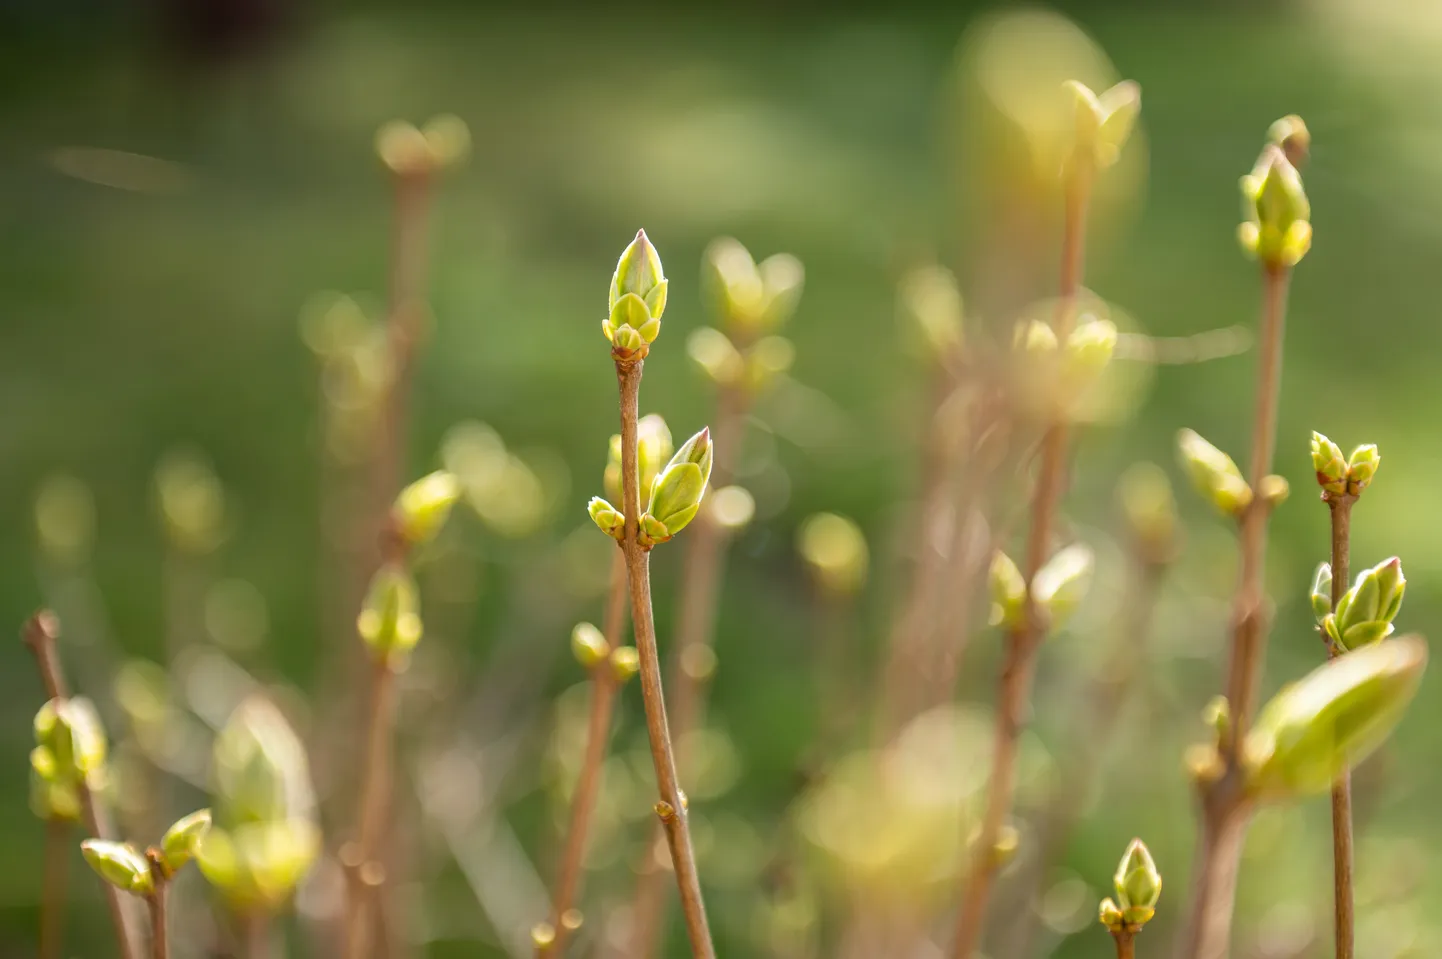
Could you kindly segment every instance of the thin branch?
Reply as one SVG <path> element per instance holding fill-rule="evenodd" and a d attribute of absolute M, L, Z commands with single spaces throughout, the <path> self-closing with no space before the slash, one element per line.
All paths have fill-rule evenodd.
<path fill-rule="evenodd" d="M 1050 555 L 1052 533 L 1065 484 L 1068 435 L 1065 419 L 1059 416 L 1049 425 L 1042 441 L 1041 458 L 1034 492 L 1024 574 L 1028 586 L 1022 621 L 1008 635 L 999 691 L 991 772 L 981 827 L 973 845 L 961 903 L 952 954 L 955 959 L 971 959 L 979 945 L 997 864 L 995 846 L 1012 808 L 1018 747 L 1044 627 L 1031 592 L 1031 583 Z M 1071 329 L 1082 270 L 1090 179 L 1085 171 L 1078 171 L 1067 190 L 1059 301 L 1054 327 L 1058 341 L 1064 342 Z"/>
<path fill-rule="evenodd" d="M 590 820 L 599 791 L 611 728 L 614 708 L 620 682 L 609 659 L 604 659 L 591 668 L 591 707 L 588 722 L 586 751 L 572 801 L 571 816 L 557 880 L 551 922 L 555 937 L 551 944 L 536 952 L 561 958 L 575 922 L 568 919 L 577 897 L 584 863 Z M 618 642 L 624 625 L 628 587 L 624 556 L 618 549 L 613 564 L 611 590 L 608 598 L 603 635 L 613 649 Z"/>
<path fill-rule="evenodd" d="M 146 851 L 146 857 L 149 864 L 153 885 L 153 891 L 145 897 L 150 919 L 150 935 L 152 959 L 168 959 L 169 949 L 167 914 L 168 889 L 170 876 L 165 867 L 159 850 L 153 848 Z"/>
<path fill-rule="evenodd" d="M 34 654 L 46 693 L 50 699 L 68 699 L 68 688 L 58 656 L 56 646 L 60 633 L 59 620 L 51 611 L 41 610 L 33 615 L 24 626 L 23 638 Z M 138 959 L 140 947 L 131 926 L 123 893 L 109 882 L 102 882 L 123 959 Z M 83 822 L 92 837 L 107 840 L 115 838 L 107 810 L 94 796 L 82 776 L 76 788 L 81 801 Z"/>
<path fill-rule="evenodd" d="M 49 819 L 46 824 L 46 838 L 39 959 L 61 959 L 62 953 L 67 898 L 67 873 L 72 844 L 70 824 L 62 819 Z"/>
<path fill-rule="evenodd" d="M 1331 795 L 1334 868 L 1335 959 L 1354 959 L 1354 876 L 1353 821 L 1350 771 L 1344 771 L 1334 784 Z M 1337 494 L 1329 493 L 1324 494 L 1330 509 L 1332 588 L 1332 604 L 1335 609 L 1348 587 L 1349 568 L 1351 511 L 1357 496 L 1347 493 Z M 1334 658 L 1344 652 L 1334 643 L 1328 642 L 1329 656 Z"/>
<path fill-rule="evenodd" d="M 1224 774 L 1203 789 L 1201 808 L 1202 819 L 1193 900 L 1178 952 L 1181 959 L 1225 959 L 1228 951 L 1240 856 L 1249 814 L 1242 791 L 1241 749 L 1250 721 L 1264 659 L 1266 638 L 1263 581 L 1267 524 L 1271 509 L 1258 494 L 1241 517 L 1241 573 L 1233 610 L 1233 631 L 1226 684 L 1230 723 L 1221 751 Z M 1263 478 L 1270 473 L 1275 444 L 1277 403 L 1281 376 L 1283 336 L 1290 268 L 1268 266 L 1263 269 L 1264 287 L 1257 386 L 1249 478 L 1252 490 L 1260 490 Z"/>
<path fill-rule="evenodd" d="M 370 954 L 373 929 L 370 915 L 378 903 L 378 894 L 385 881 L 385 868 L 382 860 L 386 819 L 391 797 L 391 769 L 397 684 L 388 656 L 382 653 L 373 658 L 368 717 L 369 721 L 360 812 L 359 832 L 354 848 L 346 858 L 350 873 L 350 898 L 347 909 L 346 956 L 350 959 L 366 959 Z"/>
<path fill-rule="evenodd" d="M 620 397 L 622 449 L 622 481 L 625 519 L 623 547 L 626 559 L 642 691 L 652 757 L 661 799 L 656 808 L 666 833 L 693 955 L 699 959 L 714 959 L 715 955 L 701 892 L 684 801 L 678 784 L 674 751 L 666 711 L 651 603 L 648 553 L 637 540 L 640 512 L 637 464 L 637 433 L 639 396 L 643 359 L 616 359 L 616 368 Z"/>
<path fill-rule="evenodd" d="M 1116 948 L 1117 959 L 1134 959 L 1135 953 L 1134 947 L 1135 933 L 1124 928 L 1112 932 Z"/>

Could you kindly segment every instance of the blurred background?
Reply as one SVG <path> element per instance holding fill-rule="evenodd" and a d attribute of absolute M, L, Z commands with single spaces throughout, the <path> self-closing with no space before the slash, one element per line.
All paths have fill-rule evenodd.
<path fill-rule="evenodd" d="M 1354 569 L 1400 554 L 1413 587 L 1398 626 L 1427 633 L 1442 612 L 1436 371 L 1442 281 L 1442 14 L 1427 0 L 1266 4 L 865 5 L 507 11 L 456 2 L 313 4 L 276 0 L 115 4 L 5 0 L 0 12 L 0 620 L 17 627 L 42 604 L 58 611 L 71 684 L 95 700 L 111 735 L 114 804 L 126 835 L 150 843 L 174 816 L 206 804 L 211 737 L 245 696 L 264 688 L 308 745 L 328 848 L 275 932 L 291 955 L 324 955 L 343 884 L 330 852 L 353 830 L 359 645 L 353 634 L 356 466 L 366 453 L 370 332 L 385 314 L 394 186 L 373 145 L 383 122 L 454 114 L 470 128 L 470 155 L 433 182 L 426 336 L 415 369 L 405 475 L 456 468 L 469 503 L 416 562 L 428 631 L 401 686 L 392 953 L 417 956 L 528 956 L 531 924 L 544 919 L 586 712 L 584 675 L 567 651 L 573 623 L 601 620 L 611 549 L 586 518 L 616 425 L 615 378 L 598 325 L 616 255 L 644 225 L 672 278 L 663 331 L 646 365 L 641 412 L 662 412 L 679 441 L 715 418 L 716 388 L 688 354 L 688 334 L 717 321 L 701 286 L 702 249 L 720 234 L 805 264 L 805 292 L 787 328 L 795 362 L 756 398 L 734 466 L 755 513 L 729 540 L 708 716 L 684 775 L 719 952 L 726 956 L 829 957 L 868 908 L 910 929 L 903 956 L 933 956 L 949 938 L 957 837 L 984 772 L 999 636 L 978 622 L 961 659 L 956 709 L 930 713 L 899 742 L 901 773 L 946 794 L 936 821 L 894 806 L 860 750 L 924 538 L 917 517 L 940 376 L 896 303 L 903 276 L 933 262 L 957 271 L 968 339 L 1005 326 L 1054 289 L 1057 213 L 1028 137 L 1051 130 L 1062 78 L 1142 84 L 1142 126 L 1098 199 L 1086 280 L 1125 332 L 1114 376 L 1076 448 L 1067 528 L 1098 551 L 1098 584 L 1079 616 L 1043 650 L 1016 818 L 1022 848 L 1000 883 L 990 954 L 1101 958 L 1113 950 L 1094 913 L 1125 843 L 1144 836 L 1168 883 L 1144 952 L 1166 949 L 1186 901 L 1195 819 L 1180 759 L 1219 680 L 1236 559 L 1232 531 L 1181 488 L 1182 546 L 1158 582 L 1152 628 L 1133 631 L 1135 551 L 1116 501 L 1118 479 L 1137 461 L 1174 467 L 1174 432 L 1185 425 L 1242 459 L 1249 437 L 1259 271 L 1237 251 L 1238 185 L 1277 116 L 1301 113 L 1314 135 L 1306 177 L 1316 239 L 1292 289 L 1277 465 L 1294 494 L 1274 518 L 1268 577 L 1277 610 L 1264 688 L 1269 691 L 1321 661 L 1305 592 L 1329 539 L 1307 458 L 1309 431 L 1380 446 L 1386 465 L 1354 517 Z M 1357 773 L 1360 937 L 1369 959 L 1429 955 L 1442 891 L 1434 797 L 1442 786 L 1442 709 L 1435 670 L 1395 740 Z M 1236 954 L 1244 959 L 1330 955 L 1329 807 L 1319 800 L 1258 818 L 1240 891 Z M 45 826 L 27 810 L 31 721 L 44 693 L 19 641 L 0 646 L 0 957 L 34 956 Z M 588 863 L 578 955 L 614 949 L 649 838 L 652 782 L 636 685 L 625 688 Z M 227 924 L 199 876 L 186 875 L 175 920 L 176 956 L 230 955 Z M 66 954 L 114 954 L 99 885 L 73 856 Z M 866 539 L 865 570 L 844 533 L 815 548 L 848 569 L 838 589 L 797 551 L 798 531 L 818 511 L 850 517 Z M 1073 756 L 1095 769 L 1054 863 L 1035 852 Z M 681 539 L 654 553 L 656 612 L 664 657 L 687 547 Z M 1119 720 L 1096 742 L 1083 716 L 1115 695 Z M 1116 655 L 1137 666 L 1132 683 L 1103 683 Z M 674 912 L 664 955 L 686 954 Z M 900 822 L 931 822 L 920 836 L 887 837 Z"/>

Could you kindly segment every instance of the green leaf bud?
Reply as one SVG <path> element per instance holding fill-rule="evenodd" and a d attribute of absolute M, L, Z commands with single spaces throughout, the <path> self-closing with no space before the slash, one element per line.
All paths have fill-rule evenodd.
<path fill-rule="evenodd" d="M 640 520 L 639 539 L 643 547 L 648 549 L 659 543 L 668 541 L 679 528 L 673 530 L 649 513 L 644 513 Z M 691 507 L 676 514 L 674 521 L 682 525 L 689 523 L 700 507 Z"/>
<path fill-rule="evenodd" d="M 703 258 L 703 283 L 723 325 L 746 340 L 758 334 L 777 329 L 789 320 L 797 308 L 804 284 L 804 269 L 799 260 L 788 254 L 775 254 L 757 265 L 745 247 L 733 238 L 716 239 L 708 247 Z"/>
<path fill-rule="evenodd" d="M 708 428 L 703 428 L 681 446 L 654 482 L 645 512 L 664 528 L 663 537 L 654 541 L 661 542 L 679 532 L 695 515 L 705 494 L 713 462 L 713 446 Z"/>
<path fill-rule="evenodd" d="M 1272 268 L 1292 267 L 1307 253 L 1311 243 L 1310 207 L 1299 174 L 1280 147 L 1269 143 L 1264 149 L 1253 171 L 1240 179 L 1246 219 L 1238 232 L 1245 251 Z"/>
<path fill-rule="evenodd" d="M 1100 901 L 1098 912 L 1099 922 L 1108 929 L 1114 931 L 1120 930 L 1124 923 L 1122 912 L 1111 898 L 1107 898 Z"/>
<path fill-rule="evenodd" d="M 795 348 L 789 339 L 776 335 L 770 335 L 756 342 L 747 353 L 745 359 L 745 385 L 752 393 L 759 393 L 789 371 L 795 359 Z"/>
<path fill-rule="evenodd" d="M 768 257 L 759 264 L 758 270 L 763 290 L 763 303 L 759 326 L 761 330 L 776 330 L 791 319 L 799 304 L 804 285 L 804 267 L 798 259 L 789 254 L 779 253 Z"/>
<path fill-rule="evenodd" d="M 398 496 L 393 511 L 398 530 L 403 539 L 413 547 L 433 540 L 447 520 L 462 491 L 460 483 L 455 474 L 442 470 L 427 475 L 405 487 Z"/>
<path fill-rule="evenodd" d="M 989 571 L 989 584 L 992 603 L 990 621 L 992 625 L 999 625 L 1009 628 L 1019 625 L 1023 619 L 1026 601 L 1026 583 L 1020 571 L 1013 560 L 1003 552 L 997 551 L 993 556 Z"/>
<path fill-rule="evenodd" d="M 1341 450 L 1336 444 L 1323 434 L 1313 431 L 1311 443 L 1311 455 L 1318 484 L 1327 492 L 1342 493 L 1346 491 L 1348 467 Z"/>
<path fill-rule="evenodd" d="M 1075 103 L 1073 154 L 1075 162 L 1096 169 L 1103 169 L 1114 164 L 1130 136 L 1140 109 L 1140 88 L 1134 81 L 1123 81 L 1099 95 L 1078 81 L 1070 80 L 1063 85 L 1073 96 Z"/>
<path fill-rule="evenodd" d="M 374 574 L 357 621 L 357 629 L 361 638 L 378 658 L 391 661 L 404 658 L 422 637 L 423 627 L 420 615 L 418 589 L 408 570 L 400 563 L 386 563 Z"/>
<path fill-rule="evenodd" d="M 1150 561 L 1164 561 L 1170 557 L 1176 546 L 1178 527 L 1175 502 L 1171 485 L 1164 470 L 1152 463 L 1137 463 L 1127 469 L 1122 476 L 1118 488 L 1118 498 L 1132 538 Z"/>
<path fill-rule="evenodd" d="M 1250 505 L 1252 492 L 1232 459 L 1189 428 L 1178 432 L 1178 444 L 1180 461 L 1196 489 L 1223 515 L 1238 516 Z"/>
<path fill-rule="evenodd" d="M 1271 508 L 1276 508 L 1286 501 L 1290 494 L 1289 482 L 1282 476 L 1275 474 L 1270 474 L 1263 477 L 1258 490 L 1261 500 Z"/>
<path fill-rule="evenodd" d="M 915 331 L 929 356 L 944 363 L 954 358 L 963 344 L 963 302 L 954 274 L 942 267 L 933 265 L 913 270 L 904 277 L 899 288 L 899 312 L 907 327 Z"/>
<path fill-rule="evenodd" d="M 197 850 L 197 863 L 206 880 L 224 895 L 233 909 L 241 912 L 259 910 L 274 911 L 284 904 L 307 873 L 320 850 L 320 831 L 313 822 L 301 817 L 281 820 L 244 823 L 231 828 L 212 828 Z"/>
<path fill-rule="evenodd" d="M 1332 601 L 1331 597 L 1333 580 L 1331 564 L 1327 562 L 1321 562 L 1315 571 L 1310 590 L 1310 603 L 1318 625 L 1332 612 Z"/>
<path fill-rule="evenodd" d="M 1127 924 L 1141 925 L 1151 918 L 1162 889 L 1162 878 L 1146 845 L 1139 839 L 1134 839 L 1128 847 L 1114 875 L 1114 886 L 1117 896 L 1117 903 Z"/>
<path fill-rule="evenodd" d="M 469 155 L 471 144 L 471 138 L 469 128 L 463 120 L 453 114 L 443 114 L 432 118 L 423 125 L 422 132 L 426 142 L 432 163 L 437 169 L 459 164 Z"/>
<path fill-rule="evenodd" d="M 818 513 L 810 516 L 802 523 L 798 533 L 798 550 L 816 580 L 825 590 L 838 595 L 848 595 L 859 591 L 865 582 L 869 565 L 869 552 L 864 534 L 854 521 L 834 513 Z"/>
<path fill-rule="evenodd" d="M 53 699 L 44 704 L 34 718 L 34 730 L 37 746 L 32 755 L 32 768 L 46 781 L 74 786 L 84 783 L 88 785 L 102 772 L 107 754 L 107 741 L 97 713 L 92 703 L 83 696 L 69 699 Z"/>
<path fill-rule="evenodd" d="M 1062 376 L 1068 393 L 1081 393 L 1093 384 L 1110 362 L 1117 342 L 1117 329 L 1110 320 L 1092 318 L 1082 321 L 1069 335 L 1062 353 Z"/>
<path fill-rule="evenodd" d="M 639 419 L 637 426 L 637 460 L 639 499 L 643 501 L 648 498 L 656 477 L 673 454 L 673 443 L 671 434 L 663 417 L 658 414 L 649 414 Z M 608 453 L 608 459 L 604 474 L 604 486 L 607 497 L 624 504 L 624 496 L 621 490 L 622 461 L 621 435 L 616 434 L 611 437 Z"/>
<path fill-rule="evenodd" d="M 720 331 L 709 327 L 699 327 L 687 337 L 687 353 L 712 382 L 720 386 L 728 386 L 739 383 L 746 374 L 746 360 L 726 335 Z"/>
<path fill-rule="evenodd" d="M 1333 621 L 1328 626 L 1329 633 L 1345 651 L 1374 643 L 1392 633 L 1392 621 L 1400 610 L 1406 584 L 1399 558 L 1393 557 L 1376 566 L 1360 572 L 1353 585 L 1338 601 Z"/>
<path fill-rule="evenodd" d="M 1269 141 L 1279 146 L 1292 164 L 1299 168 L 1308 156 L 1311 142 L 1310 133 L 1304 121 L 1293 113 L 1274 122 L 1269 129 L 1268 134 Z"/>
<path fill-rule="evenodd" d="M 375 146 L 378 155 L 387 168 L 399 175 L 413 175 L 426 173 L 431 169 L 434 159 L 432 147 L 425 134 L 409 122 L 397 119 L 383 124 L 376 133 Z"/>
<path fill-rule="evenodd" d="M 1347 488 L 1349 493 L 1358 494 L 1371 483 L 1380 464 L 1380 455 L 1376 445 L 1368 444 L 1356 448 L 1349 458 L 1347 465 Z"/>
<path fill-rule="evenodd" d="M 606 500 L 600 497 L 593 497 L 588 503 L 588 513 L 595 524 L 601 531 L 618 540 L 623 536 L 625 519 L 623 514 L 617 510 Z"/>
<path fill-rule="evenodd" d="M 1046 614 L 1049 627 L 1055 629 L 1062 625 L 1076 609 L 1089 588 L 1094 568 L 1094 553 L 1085 544 L 1074 544 L 1057 552 L 1038 571 L 1033 579 L 1031 590 L 1033 602 Z"/>
<path fill-rule="evenodd" d="M 658 288 L 661 292 L 660 306 L 646 310 L 649 316 L 659 319 L 664 309 L 664 286 L 666 282 L 660 257 L 643 229 L 639 231 L 620 257 L 612 280 L 609 298 L 609 305 L 613 313 L 618 301 L 627 295 L 635 295 L 647 306 L 657 295 Z"/>
<path fill-rule="evenodd" d="M 1217 695 L 1210 700 L 1202 711 L 1203 722 L 1214 731 L 1218 743 L 1224 742 L 1230 735 L 1231 723 L 1229 702 L 1225 696 Z"/>
<path fill-rule="evenodd" d="M 211 766 L 214 783 L 212 808 L 216 825 L 230 829 L 242 823 L 267 822 L 311 817 L 315 802 L 305 750 L 299 738 L 279 709 L 267 699 L 253 695 L 236 708 L 216 738 L 212 749 Z M 209 835 L 202 846 L 209 846 L 211 839 Z"/>
<path fill-rule="evenodd" d="M 589 622 L 581 622 L 574 627 L 571 636 L 571 646 L 574 657 L 582 666 L 588 670 L 607 660 L 611 652 L 610 645 L 599 629 Z"/>
<path fill-rule="evenodd" d="M 165 833 L 160 844 L 161 860 L 168 873 L 172 874 L 178 871 L 193 858 L 199 845 L 212 826 L 212 815 L 210 809 L 203 809 L 184 817 L 174 823 Z"/>
<path fill-rule="evenodd" d="M 1279 800 L 1326 792 L 1338 776 L 1364 759 L 1390 735 L 1416 692 L 1428 659 L 1425 641 L 1409 636 L 1374 644 L 1330 660 L 1299 681 L 1283 688 L 1262 710 L 1244 745 L 1247 790 L 1258 799 Z"/>
<path fill-rule="evenodd" d="M 149 862 L 146 857 L 129 844 L 97 839 L 86 839 L 80 845 L 87 862 L 102 879 L 123 891 L 140 896 L 147 896 L 155 890 Z"/>
<path fill-rule="evenodd" d="M 610 655 L 610 664 L 614 675 L 618 682 L 625 683 L 639 672 L 640 666 L 638 651 L 633 646 L 623 646 L 613 649 Z"/>

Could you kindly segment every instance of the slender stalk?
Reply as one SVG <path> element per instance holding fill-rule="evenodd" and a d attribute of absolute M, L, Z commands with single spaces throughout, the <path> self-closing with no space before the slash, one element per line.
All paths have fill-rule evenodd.
<path fill-rule="evenodd" d="M 169 947 L 167 915 L 169 875 L 165 869 L 158 850 L 152 849 L 146 853 L 150 868 L 154 891 L 145 897 L 149 913 L 151 950 L 152 959 L 168 959 Z"/>
<path fill-rule="evenodd" d="M 60 634 L 59 620 L 51 611 L 41 610 L 29 619 L 23 628 L 23 638 L 34 654 L 46 693 L 51 700 L 68 698 L 68 688 L 55 646 Z M 139 945 L 131 926 L 123 893 L 109 882 L 101 882 L 123 959 L 139 959 Z M 92 837 L 113 840 L 114 832 L 107 809 L 95 799 L 87 783 L 82 780 L 78 784 L 78 793 L 81 801 L 83 822 Z"/>
<path fill-rule="evenodd" d="M 638 524 L 640 515 L 637 452 L 639 390 L 644 360 L 615 360 L 620 399 L 625 527 L 622 547 L 626 558 L 642 690 L 651 752 L 661 799 L 656 808 L 666 833 L 693 956 L 699 959 L 714 959 L 714 953 L 684 803 L 678 783 L 675 758 L 666 711 L 651 603 L 649 553 L 638 541 Z"/>
<path fill-rule="evenodd" d="M 995 845 L 1012 807 L 1018 745 L 1043 632 L 1030 584 L 1050 554 L 1052 532 L 1065 484 L 1068 432 L 1066 421 L 1059 416 L 1047 429 L 1043 437 L 1039 469 L 1031 507 L 1032 526 L 1028 537 L 1024 575 L 1029 588 L 1021 622 L 1009 632 L 999 689 L 992 766 L 980 832 L 975 839 L 959 912 L 952 954 L 955 959 L 971 959 L 978 948 L 997 865 Z M 1067 191 L 1058 310 L 1053 326 L 1058 340 L 1064 342 L 1071 328 L 1082 271 L 1090 178 L 1085 170 L 1076 173 Z"/>
<path fill-rule="evenodd" d="M 591 707 L 588 721 L 586 753 L 572 800 L 571 816 L 557 880 L 551 922 L 556 938 L 545 948 L 538 947 L 537 953 L 561 958 L 573 924 L 566 921 L 578 894 L 586 850 L 589 824 L 599 790 L 619 685 L 619 681 L 609 660 L 603 660 L 591 669 Z M 613 649 L 618 642 L 625 620 L 625 610 L 628 593 L 626 568 L 623 554 L 617 550 L 613 564 L 611 590 L 608 599 L 603 634 Z"/>
<path fill-rule="evenodd" d="M 1116 948 L 1117 959 L 1134 959 L 1135 953 L 1134 946 L 1135 934 L 1126 928 L 1112 932 Z"/>
<path fill-rule="evenodd" d="M 71 847 L 70 823 L 59 819 L 49 819 L 46 824 L 46 838 L 39 959 L 60 959 L 62 952 L 67 893 L 67 876 Z"/>
<path fill-rule="evenodd" d="M 271 920 L 269 915 L 263 912 L 253 912 L 242 917 L 241 942 L 243 959 L 271 959 L 274 953 L 271 934 Z"/>
<path fill-rule="evenodd" d="M 1178 955 L 1183 959 L 1225 959 L 1228 951 L 1240 855 L 1249 814 L 1242 791 L 1241 747 L 1249 725 L 1265 655 L 1266 639 L 1263 582 L 1267 525 L 1270 512 L 1264 500 L 1256 496 L 1241 518 L 1241 573 L 1233 609 L 1233 631 L 1226 683 L 1230 716 L 1229 733 L 1220 746 L 1224 772 L 1219 779 L 1203 788 L 1195 884 L 1189 919 L 1183 929 Z M 1260 488 L 1262 479 L 1270 473 L 1275 444 L 1277 403 L 1281 377 L 1283 336 L 1290 268 L 1268 266 L 1263 269 L 1264 287 L 1257 386 L 1249 478 L 1253 491 Z"/>
<path fill-rule="evenodd" d="M 1331 795 L 1334 866 L 1335 959 L 1354 959 L 1354 890 L 1353 821 L 1350 772 L 1345 770 L 1334 784 Z M 1326 493 L 1326 500 L 1330 508 L 1332 584 L 1332 603 L 1335 608 L 1348 588 L 1349 572 L 1351 511 L 1356 495 Z M 1329 656 L 1334 658 L 1344 652 L 1329 641 Z"/>
<path fill-rule="evenodd" d="M 396 691 L 396 676 L 386 655 L 373 658 L 369 710 L 369 721 L 360 812 L 360 825 L 355 847 L 348 859 L 352 870 L 346 927 L 346 958 L 351 959 L 366 959 L 371 953 L 372 934 L 374 930 L 371 914 L 377 905 L 378 893 L 384 882 L 385 870 L 378 857 L 382 856 L 386 819 L 391 797 L 391 768 Z"/>

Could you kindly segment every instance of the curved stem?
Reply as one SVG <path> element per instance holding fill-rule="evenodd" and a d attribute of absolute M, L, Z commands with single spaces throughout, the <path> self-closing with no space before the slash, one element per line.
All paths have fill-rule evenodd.
<path fill-rule="evenodd" d="M 656 808 L 667 837 L 692 952 L 697 959 L 714 959 L 715 955 L 701 891 L 685 806 L 678 782 L 675 757 L 666 711 L 652 609 L 649 570 L 649 552 L 642 547 L 637 537 L 640 512 L 637 464 L 637 433 L 639 394 L 643 360 L 617 360 L 616 367 L 620 397 L 622 448 L 622 481 L 625 519 L 623 548 L 626 559 L 636 642 L 640 664 L 640 678 L 651 752 L 661 799 Z"/>
<path fill-rule="evenodd" d="M 956 959 L 970 959 L 978 948 L 997 866 L 995 845 L 1012 807 L 1019 736 L 1023 727 L 1038 651 L 1045 633 L 1030 589 L 1037 572 L 1049 557 L 1052 532 L 1064 489 L 1069 430 L 1060 416 L 1051 423 L 1043 437 L 1039 470 L 1031 507 L 1031 522 L 1024 573 L 1028 586 L 1022 621 L 1008 634 L 999 691 L 991 772 L 981 827 L 973 846 L 960 907 L 952 955 Z M 1084 170 L 1075 176 L 1067 192 L 1059 300 L 1054 327 L 1058 341 L 1064 342 L 1071 331 L 1082 270 L 1090 178 Z"/>
<path fill-rule="evenodd" d="M 572 801 L 571 816 L 557 880 L 552 915 L 555 938 L 543 951 L 548 955 L 562 957 L 572 925 L 566 922 L 566 915 L 572 908 L 578 894 L 584 862 L 590 820 L 599 790 L 619 684 L 610 662 L 604 660 L 593 668 L 591 680 L 591 706 L 588 723 L 586 752 Z M 608 598 L 603 634 L 613 649 L 618 643 L 624 623 L 627 597 L 627 576 L 623 553 L 617 550 L 613 564 L 611 591 Z"/>

